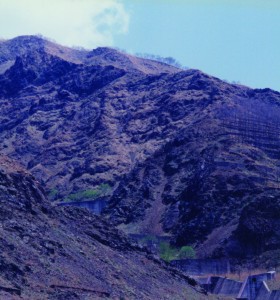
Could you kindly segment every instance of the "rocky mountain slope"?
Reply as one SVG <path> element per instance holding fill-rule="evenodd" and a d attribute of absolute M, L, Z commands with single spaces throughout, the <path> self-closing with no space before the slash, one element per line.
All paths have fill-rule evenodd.
<path fill-rule="evenodd" d="M 4 74 L 0 75 L 1 97 L 1 141 L 5 141 L 1 151 L 23 162 L 39 180 L 49 188 L 56 188 L 60 191 L 68 192 L 79 190 L 105 182 L 115 187 L 121 176 L 131 169 L 139 157 L 147 157 L 147 147 L 143 147 L 136 141 L 128 145 L 139 125 L 135 124 L 135 129 L 127 122 L 134 122 L 130 113 L 140 95 L 132 95 L 134 88 L 130 91 L 125 90 L 126 84 L 137 86 L 139 79 L 158 75 L 146 75 L 154 72 L 163 65 L 163 70 L 170 73 L 179 71 L 174 68 L 160 63 L 134 58 L 130 60 L 128 56 L 111 49 L 101 48 L 88 53 L 83 64 L 73 64 L 77 56 L 83 56 L 85 52 L 74 50 L 66 55 L 55 56 L 51 54 L 61 51 L 60 47 L 35 37 L 23 37 L 2 43 L 2 48 L 12 49 L 9 56 L 0 48 L 0 60 L 11 59 L 12 54 L 21 53 L 15 59 L 14 63 Z M 122 98 L 131 97 L 137 98 L 124 102 Z M 130 127 L 127 133 L 125 127 Z M 138 70 L 145 67 L 145 71 Z M 51 46 L 55 48 L 50 51 Z M 14 47 L 17 51 L 13 53 Z M 114 66 L 120 64 L 118 68 Z M 126 67 L 122 68 L 123 63 Z"/>
<path fill-rule="evenodd" d="M 111 199 L 106 213 L 113 223 L 130 233 L 145 233 L 170 236 L 177 245 L 191 244 L 195 246 L 199 256 L 225 256 L 236 257 L 257 256 L 261 253 L 277 252 L 279 248 L 279 227 L 280 217 L 278 212 L 279 186 L 279 133 L 280 93 L 268 89 L 255 90 L 239 85 L 232 85 L 196 70 L 185 71 L 157 62 L 133 57 L 108 48 L 99 48 L 92 51 L 78 50 L 63 47 L 37 37 L 24 36 L 0 43 L 0 123 L 1 152 L 21 162 L 40 182 L 50 193 L 53 200 L 93 193 L 105 184 Z"/>
<path fill-rule="evenodd" d="M 111 226 L 107 221 L 84 210 L 76 208 L 53 208 L 45 197 L 43 190 L 29 173 L 12 161 L 0 155 L 0 251 L 0 299 L 7 299 L 114 299 L 209 299 L 192 280 L 173 269 L 168 268 L 161 262 L 131 243 L 121 232 Z"/>

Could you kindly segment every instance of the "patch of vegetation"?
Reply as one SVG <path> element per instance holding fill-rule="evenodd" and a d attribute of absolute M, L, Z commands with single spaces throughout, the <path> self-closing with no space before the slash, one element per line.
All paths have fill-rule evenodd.
<path fill-rule="evenodd" d="M 181 259 L 192 259 L 196 258 L 196 254 L 194 249 L 190 246 L 183 246 L 180 250 L 178 254 L 178 258 Z"/>
<path fill-rule="evenodd" d="M 66 197 L 63 200 L 63 201 L 68 202 L 87 201 L 93 201 L 98 198 L 109 194 L 111 190 L 111 187 L 107 184 L 102 184 L 100 185 L 94 189 L 89 189 L 85 190 L 70 194 Z"/>
<path fill-rule="evenodd" d="M 58 189 L 54 188 L 50 190 L 48 194 L 49 199 L 51 200 L 55 200 L 57 195 L 58 195 Z"/>
<path fill-rule="evenodd" d="M 160 245 L 160 255 L 161 259 L 162 259 L 168 262 L 177 258 L 178 250 L 177 248 L 173 248 L 169 243 L 165 242 L 161 242 Z"/>
<path fill-rule="evenodd" d="M 168 242 L 161 242 L 160 245 L 160 257 L 164 260 L 168 262 L 172 261 L 170 260 L 181 259 L 194 259 L 196 256 L 195 250 L 190 246 L 184 246 L 179 249 L 171 246 Z"/>
<path fill-rule="evenodd" d="M 142 245 L 146 245 L 146 246 L 150 243 L 156 244 L 155 245 L 158 253 L 161 258 L 162 259 L 168 262 L 172 260 L 179 259 L 195 259 L 196 255 L 195 251 L 192 246 L 187 246 L 187 245 L 180 248 L 178 248 L 171 246 L 169 242 L 167 241 L 162 240 L 159 236 L 151 235 L 146 235 L 141 238 L 137 241 Z"/>

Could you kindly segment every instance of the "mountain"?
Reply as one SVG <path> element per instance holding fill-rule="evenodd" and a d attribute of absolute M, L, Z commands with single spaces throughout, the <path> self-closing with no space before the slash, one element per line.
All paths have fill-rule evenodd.
<path fill-rule="evenodd" d="M 135 245 L 131 244 L 125 235 L 110 225 L 107 221 L 84 210 L 70 207 L 64 208 L 52 207 L 45 196 L 44 191 L 37 181 L 25 170 L 17 164 L 4 156 L 0 156 L 0 216 L 1 220 L 0 237 L 0 270 L 0 299 L 7 299 L 134 299 L 209 299 L 201 291 L 194 281 L 177 271 L 168 267 L 163 263 Z"/>
<path fill-rule="evenodd" d="M 123 87 L 128 81 L 132 86 L 141 78 L 149 77 L 146 72 L 142 72 L 138 70 L 139 65 L 153 65 L 153 72 L 161 65 L 165 71 L 171 72 L 179 70 L 157 62 L 152 62 L 141 59 L 133 58 L 133 69 L 128 63 L 127 70 L 122 68 L 123 62 L 128 60 L 128 56 L 111 49 L 100 48 L 85 55 L 94 61 L 93 65 L 73 63 L 75 57 L 84 55 L 83 52 L 78 55 L 76 50 L 63 56 L 65 60 L 48 53 L 56 53 L 60 51 L 60 47 L 35 37 L 21 37 L 4 43 L 3 49 L 9 48 L 14 49 L 14 44 L 25 50 L 16 51 L 22 56 L 17 56 L 14 63 L 4 74 L 0 75 L 2 112 L 1 117 L 1 140 L 5 140 L 3 152 L 23 162 L 32 172 L 35 176 L 49 187 L 56 187 L 67 192 L 82 189 L 86 186 L 93 186 L 105 181 L 114 186 L 120 176 L 127 172 L 131 164 L 134 149 L 123 149 L 127 139 L 132 139 L 125 136 L 119 140 L 124 123 L 129 121 L 129 113 L 134 103 L 123 103 L 121 98 L 126 95 Z M 9 56 L 0 48 L 0 57 L 3 62 L 4 57 L 11 58 L 12 52 Z M 109 87 L 112 92 L 111 97 L 116 99 L 112 102 L 107 98 L 106 92 Z M 112 59 L 115 65 L 120 62 L 119 68 L 112 65 Z M 39 48 L 40 44 L 46 44 L 45 48 Z M 117 162 L 120 153 L 124 157 Z M 117 163 L 121 164 L 118 168 L 114 167 Z M 16 145 L 9 139 L 15 139 Z"/>
<path fill-rule="evenodd" d="M 278 255 L 280 246 L 279 181 L 279 133 L 280 93 L 267 89 L 252 89 L 240 85 L 230 84 L 197 70 L 181 70 L 159 62 L 134 57 L 110 48 L 98 48 L 92 51 L 69 49 L 35 36 L 25 36 L 0 42 L 0 106 L 0 129 L 1 153 L 21 162 L 40 182 L 49 191 L 51 199 L 58 201 L 97 196 L 105 185 L 109 204 L 105 212 L 110 221 L 128 233 L 136 233 L 169 236 L 176 246 L 193 245 L 199 257 L 223 257 L 265 260 L 267 264 L 274 264 L 272 258 Z"/>
<path fill-rule="evenodd" d="M 132 69 L 137 70 L 146 74 L 157 74 L 163 72 L 171 73 L 180 71 L 179 69 L 158 61 L 153 61 L 132 56 L 128 54 L 122 53 L 112 48 L 100 47 L 91 51 L 84 49 L 76 49 L 63 46 L 56 44 L 56 43 L 38 36 L 20 36 L 10 40 L 0 40 L 0 69 L 3 74 L 15 62 L 16 57 L 23 57 L 29 54 L 36 53 L 36 55 L 45 54 L 49 56 L 58 58 L 64 61 L 80 65 L 98 65 L 103 67 L 108 66 L 114 66 L 128 71 Z"/>

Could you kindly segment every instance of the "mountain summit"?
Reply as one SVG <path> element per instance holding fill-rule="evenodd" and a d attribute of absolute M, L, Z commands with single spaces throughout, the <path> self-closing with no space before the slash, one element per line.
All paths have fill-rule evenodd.
<path fill-rule="evenodd" d="M 100 47 L 91 51 L 84 49 L 75 49 L 60 45 L 52 41 L 43 38 L 39 36 L 20 36 L 9 40 L 4 40 L 0 41 L 0 72 L 4 72 L 14 61 L 18 56 L 21 57 L 31 53 L 36 53 L 36 55 L 44 53 L 48 55 L 56 57 L 68 62 L 77 64 L 86 65 L 113 66 L 122 68 L 127 71 L 136 70 L 148 74 L 157 74 L 162 72 L 173 73 L 178 72 L 179 69 L 163 63 L 162 62 L 146 60 L 142 58 L 135 57 L 131 55 L 121 52 L 112 48 Z"/>
<path fill-rule="evenodd" d="M 176 245 L 193 245 L 200 257 L 224 257 L 249 259 L 271 257 L 265 261 L 271 265 L 280 248 L 279 211 L 279 154 L 280 138 L 279 133 L 280 93 L 267 89 L 251 89 L 247 87 L 228 83 L 197 70 L 183 70 L 155 61 L 134 57 L 109 48 L 99 48 L 91 51 L 66 48 L 37 37 L 26 36 L 0 42 L 0 126 L 1 153 L 21 162 L 40 182 L 48 191 L 53 201 L 67 201 L 74 199 L 96 197 L 105 186 L 108 205 L 104 213 L 110 220 L 128 233 L 146 234 L 169 236 Z"/>

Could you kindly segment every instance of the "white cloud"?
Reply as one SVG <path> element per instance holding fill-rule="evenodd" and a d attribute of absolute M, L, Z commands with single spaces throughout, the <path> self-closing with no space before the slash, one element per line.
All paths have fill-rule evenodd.
<path fill-rule="evenodd" d="M 94 48 L 98 46 L 108 46 L 113 45 L 114 35 L 127 33 L 129 25 L 129 15 L 124 6 L 119 0 L 0 0 L 0 37 L 5 38 L 11 38 L 19 35 L 40 34 L 53 39 L 64 45 L 73 46 L 82 46 L 88 48 Z"/>

